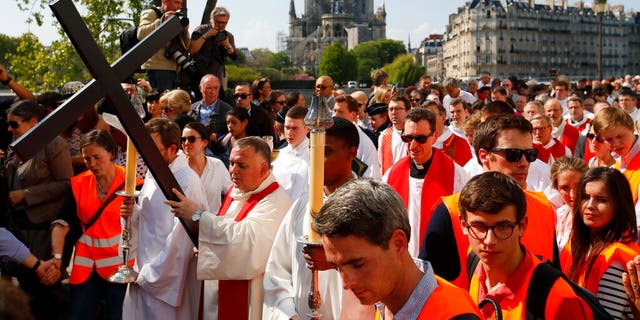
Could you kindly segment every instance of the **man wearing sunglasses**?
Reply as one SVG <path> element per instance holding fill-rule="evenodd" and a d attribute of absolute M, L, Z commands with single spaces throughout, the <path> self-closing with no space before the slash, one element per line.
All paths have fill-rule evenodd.
<path fill-rule="evenodd" d="M 200 79 L 199 89 L 202 96 L 202 100 L 196 102 L 191 105 L 191 109 L 189 115 L 209 128 L 210 134 L 209 138 L 211 142 L 217 141 L 217 137 L 222 137 L 229 132 L 226 123 L 226 113 L 232 109 L 232 106 L 219 98 L 219 94 L 221 86 L 220 79 L 216 76 L 211 74 L 207 74 Z"/>
<path fill-rule="evenodd" d="M 316 80 L 315 87 L 315 94 L 326 99 L 326 103 L 329 108 L 333 108 L 334 102 L 334 96 L 333 91 L 334 87 L 334 83 L 331 77 L 327 76 L 321 76 Z"/>
<path fill-rule="evenodd" d="M 543 193 L 526 190 L 530 163 L 537 159 L 538 151 L 532 147 L 532 124 L 522 117 L 511 114 L 504 114 L 490 117 L 484 122 L 480 124 L 474 136 L 474 148 L 479 162 L 482 166 L 484 172 L 495 171 L 500 172 L 515 179 L 519 186 L 524 190 L 527 204 L 528 227 L 531 231 L 522 238 L 522 242 L 526 247 L 544 260 L 559 261 L 559 255 L 555 239 L 555 213 Z M 442 198 L 442 202 L 436 206 L 432 213 L 431 219 L 424 238 L 420 254 L 420 258 L 431 262 L 437 274 L 461 287 L 468 287 L 465 265 L 469 244 L 469 240 L 461 233 L 458 202 L 460 193 Z"/>
<path fill-rule="evenodd" d="M 429 222 L 431 209 L 433 205 L 439 201 L 440 197 L 447 196 L 460 191 L 468 179 L 467 172 L 441 151 L 432 147 L 439 134 L 436 130 L 436 119 L 432 112 L 424 108 L 413 108 L 406 114 L 404 128 L 401 138 L 407 145 L 409 156 L 403 158 L 388 170 L 383 178 L 402 198 L 407 209 L 411 226 L 411 234 L 409 242 L 409 251 L 413 257 L 417 257 L 420 250 L 420 245 Z"/>
<path fill-rule="evenodd" d="M 274 136 L 274 120 L 270 118 L 264 109 L 258 106 L 254 106 L 252 103 L 253 96 L 251 93 L 251 89 L 249 83 L 240 83 L 235 88 L 233 97 L 237 106 L 246 109 L 249 114 L 249 121 L 247 127 L 247 134 L 250 136 Z"/>
<path fill-rule="evenodd" d="M 471 179 L 461 192 L 459 203 L 460 209 L 459 223 L 461 227 L 459 231 L 467 238 L 474 255 L 480 261 L 471 267 L 468 273 L 473 275 L 470 283 L 469 292 L 474 302 L 485 306 L 480 309 L 485 319 L 502 317 L 506 319 L 521 319 L 528 318 L 529 313 L 544 315 L 545 319 L 592 319 L 590 308 L 572 289 L 563 278 L 551 279 L 550 275 L 534 273 L 534 270 L 551 267 L 542 263 L 522 240 L 524 235 L 534 232 L 529 225 L 531 217 L 526 215 L 527 202 L 525 194 L 515 180 L 499 172 L 486 172 Z M 544 292 L 539 288 L 548 280 L 552 284 L 542 307 L 535 303 L 526 303 L 536 297 L 528 297 L 529 292 Z M 481 303 L 486 298 L 492 299 L 499 307 L 495 307 L 490 303 Z"/>

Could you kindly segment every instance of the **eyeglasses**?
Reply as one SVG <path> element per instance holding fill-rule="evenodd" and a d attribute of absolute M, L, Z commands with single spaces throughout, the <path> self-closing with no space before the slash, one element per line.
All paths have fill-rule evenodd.
<path fill-rule="evenodd" d="M 241 94 L 234 94 L 233 97 L 235 99 L 241 98 L 242 99 L 246 99 L 249 95 L 250 94 L 243 93 Z"/>
<path fill-rule="evenodd" d="M 404 108 L 390 108 L 387 110 L 391 113 L 403 111 L 407 110 Z"/>
<path fill-rule="evenodd" d="M 226 25 L 228 23 L 228 19 L 227 21 L 215 20 L 214 19 L 214 23 L 217 24 L 222 25 Z"/>
<path fill-rule="evenodd" d="M 318 89 L 323 90 L 327 89 L 328 87 L 329 86 L 321 85 L 316 85 L 315 87 Z"/>
<path fill-rule="evenodd" d="M 163 112 L 168 113 L 174 110 L 173 109 L 173 108 L 170 107 L 165 105 L 166 106 L 162 106 L 162 108 Z"/>
<path fill-rule="evenodd" d="M 414 98 L 416 99 L 411 99 L 412 102 L 420 102 L 423 100 L 419 98 Z"/>
<path fill-rule="evenodd" d="M 432 136 L 433 134 L 433 132 L 432 132 L 427 135 L 408 135 L 402 134 L 401 136 L 401 140 L 406 143 L 409 143 L 414 140 L 418 143 L 422 144 L 426 142 L 428 138 Z"/>
<path fill-rule="evenodd" d="M 592 133 L 587 133 L 586 138 L 591 141 L 595 139 L 597 142 L 602 143 L 605 141 L 600 137 Z"/>
<path fill-rule="evenodd" d="M 519 162 L 523 154 L 528 162 L 533 162 L 537 159 L 538 155 L 538 149 L 528 149 L 506 148 L 493 148 L 488 150 L 490 152 L 505 152 L 505 157 L 508 162 Z"/>
<path fill-rule="evenodd" d="M 506 240 L 510 238 L 513 234 L 514 228 L 520 223 L 505 222 L 501 222 L 494 225 L 486 225 L 478 223 L 474 223 L 470 225 L 465 223 L 464 227 L 467 229 L 472 238 L 479 240 L 484 240 L 488 234 L 488 231 L 491 230 L 496 238 L 502 240 Z"/>
<path fill-rule="evenodd" d="M 272 102 L 275 104 L 279 104 L 284 106 L 286 103 L 286 101 L 276 101 Z"/>
<path fill-rule="evenodd" d="M 19 121 L 9 121 L 7 122 L 10 128 L 14 129 L 18 128 L 20 124 L 24 122 L 26 120 L 20 120 L 22 121 L 17 122 Z"/>
<path fill-rule="evenodd" d="M 191 143 L 196 143 L 194 142 L 198 139 L 202 139 L 201 137 L 191 136 L 187 136 L 185 137 L 181 137 L 181 140 L 180 138 L 181 143 L 185 143 L 187 141 Z"/>

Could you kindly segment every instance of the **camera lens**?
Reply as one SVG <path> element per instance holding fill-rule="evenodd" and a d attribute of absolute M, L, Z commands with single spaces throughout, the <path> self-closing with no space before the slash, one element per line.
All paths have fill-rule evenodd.
<path fill-rule="evenodd" d="M 219 32 L 216 36 L 216 40 L 219 41 L 224 41 L 227 37 L 227 33 L 224 31 Z"/>

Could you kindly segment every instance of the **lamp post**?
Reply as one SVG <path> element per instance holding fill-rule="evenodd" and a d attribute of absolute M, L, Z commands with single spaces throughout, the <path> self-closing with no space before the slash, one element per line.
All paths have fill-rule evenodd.
<path fill-rule="evenodd" d="M 603 19 L 605 12 L 609 12 L 609 6 L 606 0 L 595 0 L 593 6 L 594 12 L 598 15 L 599 23 L 598 31 L 599 33 L 599 47 L 598 68 L 598 79 L 600 82 L 603 78 Z"/>

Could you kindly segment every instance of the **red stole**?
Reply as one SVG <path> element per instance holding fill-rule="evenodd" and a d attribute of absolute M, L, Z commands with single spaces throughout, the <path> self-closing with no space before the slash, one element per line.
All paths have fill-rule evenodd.
<path fill-rule="evenodd" d="M 249 280 L 219 280 L 218 320 L 237 319 L 248 319 L 249 295 Z M 237 223 L 244 219 L 253 208 L 263 199 L 268 195 L 275 191 L 279 186 L 277 182 L 273 182 L 268 187 L 261 191 L 250 196 L 234 219 Z M 218 214 L 218 216 L 224 216 L 229 208 L 233 200 L 230 195 L 233 188 L 232 185 L 228 191 Z"/>
<path fill-rule="evenodd" d="M 565 144 L 554 138 L 552 139 L 556 142 L 551 147 L 547 149 L 552 156 L 556 159 L 560 158 L 561 157 L 566 156 L 566 153 Z"/>
<path fill-rule="evenodd" d="M 393 132 L 393 126 L 390 126 L 381 133 L 381 140 L 379 148 L 380 148 L 381 162 L 381 171 L 383 175 L 387 170 L 393 166 L 392 138 Z"/>
<path fill-rule="evenodd" d="M 421 192 L 420 225 L 420 243 L 424 237 L 431 215 L 433 206 L 439 201 L 441 197 L 453 194 L 453 188 L 455 176 L 455 169 L 454 162 L 441 151 L 437 149 L 433 148 L 433 152 L 431 164 L 426 174 Z M 388 183 L 400 196 L 405 204 L 405 208 L 409 209 L 409 187 L 410 155 L 398 161 L 390 170 L 388 179 Z"/>
<path fill-rule="evenodd" d="M 574 127 L 568 124 L 565 124 L 562 136 L 560 138 L 560 142 L 561 140 L 562 144 L 568 147 L 572 153 L 574 152 L 576 147 L 579 136 L 579 130 Z"/>
<path fill-rule="evenodd" d="M 461 166 L 464 166 L 472 157 L 471 151 L 469 145 L 466 140 L 453 133 L 448 139 L 443 142 L 443 147 L 442 151 L 457 163 Z"/>
<path fill-rule="evenodd" d="M 538 155 L 537 159 L 538 159 L 548 164 L 549 162 L 550 154 L 549 150 L 545 149 L 543 145 L 534 142 L 532 147 L 538 150 Z"/>

